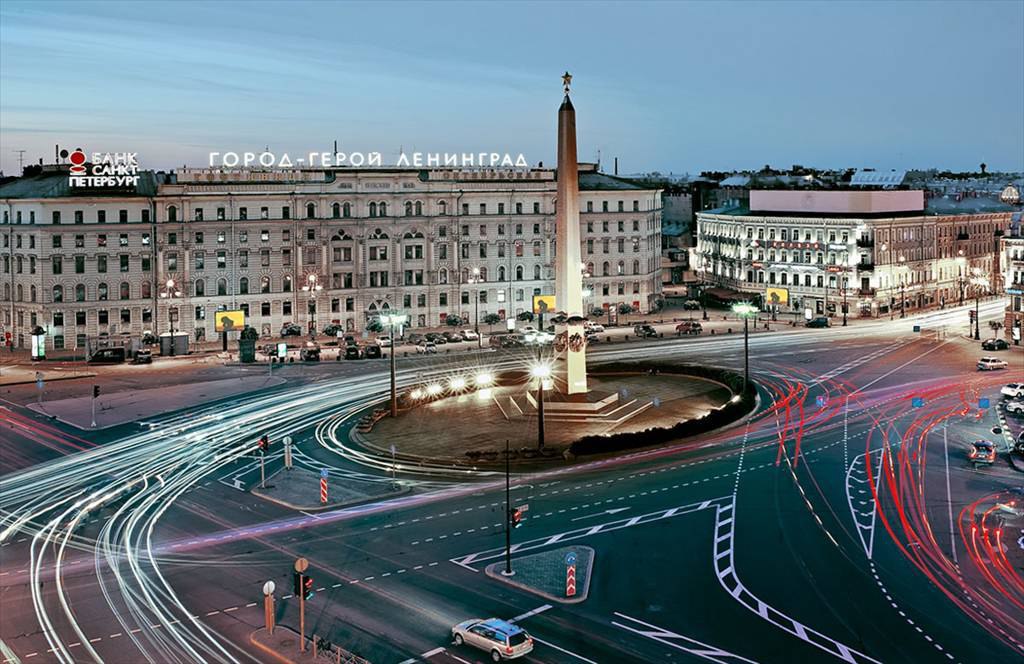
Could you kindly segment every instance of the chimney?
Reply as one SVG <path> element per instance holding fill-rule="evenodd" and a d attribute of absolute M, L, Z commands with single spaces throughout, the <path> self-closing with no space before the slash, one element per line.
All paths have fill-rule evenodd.
<path fill-rule="evenodd" d="M 614 157 L 614 175 L 618 177 L 618 157 Z"/>

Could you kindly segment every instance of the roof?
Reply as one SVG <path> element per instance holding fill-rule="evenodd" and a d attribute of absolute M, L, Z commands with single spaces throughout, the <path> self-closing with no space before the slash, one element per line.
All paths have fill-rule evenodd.
<path fill-rule="evenodd" d="M 525 631 L 520 627 L 504 620 L 495 618 L 484 620 L 481 624 L 485 625 L 490 628 L 507 635 L 513 635 L 523 631 Z"/>
<path fill-rule="evenodd" d="M 898 171 L 894 170 L 886 171 L 879 171 L 872 169 L 861 169 L 854 173 L 850 182 L 850 186 L 897 186 L 902 184 L 907 175 L 907 171 Z"/>
<path fill-rule="evenodd" d="M 719 184 L 720 187 L 746 187 L 750 185 L 751 179 L 749 176 L 743 175 L 734 175 L 722 180 Z"/>
<path fill-rule="evenodd" d="M 69 173 L 64 170 L 45 170 L 39 174 L 23 177 L 19 177 L 0 185 L 0 199 L 9 198 L 17 199 L 56 198 L 82 196 L 98 196 L 124 197 L 155 196 L 157 189 L 158 177 L 164 177 L 151 171 L 138 171 L 139 182 L 137 187 L 131 190 L 107 188 L 73 188 L 69 186 Z"/>
<path fill-rule="evenodd" d="M 639 191 L 647 189 L 628 180 L 607 174 L 596 172 L 589 173 L 579 172 L 579 188 L 581 191 L 604 190 L 622 190 Z"/>

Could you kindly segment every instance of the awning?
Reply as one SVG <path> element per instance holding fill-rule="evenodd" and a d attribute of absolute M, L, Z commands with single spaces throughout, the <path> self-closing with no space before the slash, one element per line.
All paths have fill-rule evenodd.
<path fill-rule="evenodd" d="M 730 289 L 717 287 L 707 288 L 705 292 L 709 295 L 721 301 L 743 301 L 751 299 L 751 294 L 743 293 Z"/>

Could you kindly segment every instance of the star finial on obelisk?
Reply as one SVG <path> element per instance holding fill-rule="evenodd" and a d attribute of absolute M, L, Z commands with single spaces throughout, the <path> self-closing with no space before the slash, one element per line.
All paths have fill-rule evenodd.
<path fill-rule="evenodd" d="M 563 82 L 563 86 L 565 94 L 568 95 L 570 91 L 570 87 L 572 76 L 567 70 L 562 77 Z"/>

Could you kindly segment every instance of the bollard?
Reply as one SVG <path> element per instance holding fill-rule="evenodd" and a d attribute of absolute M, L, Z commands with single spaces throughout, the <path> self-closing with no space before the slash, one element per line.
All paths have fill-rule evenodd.
<path fill-rule="evenodd" d="M 732 334 L 732 329 L 731 327 L 727 329 L 727 333 L 730 334 Z"/>

